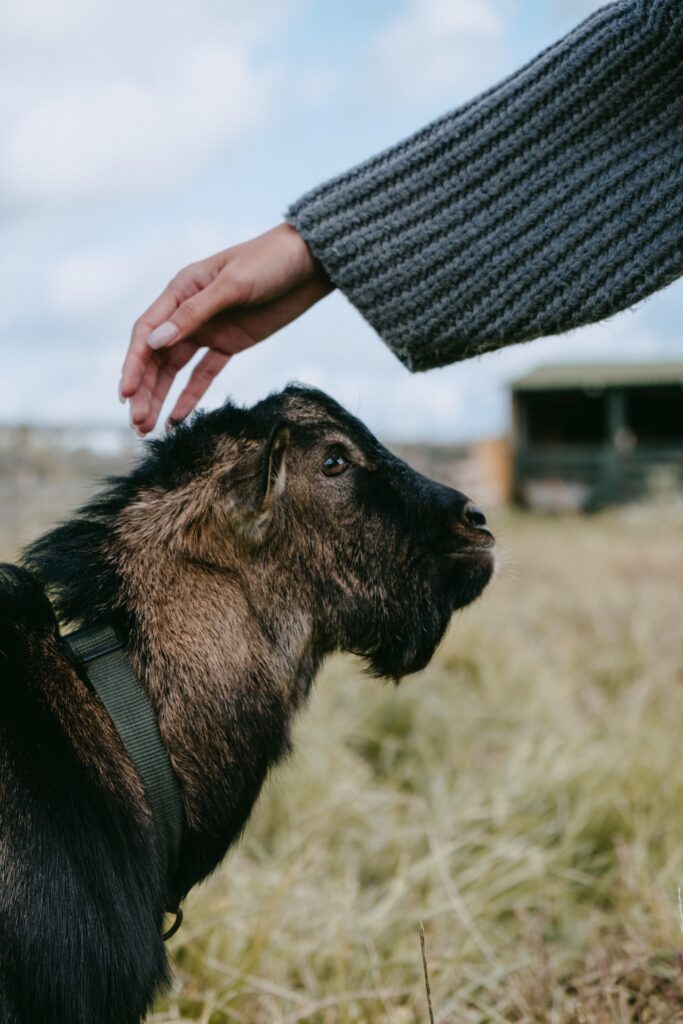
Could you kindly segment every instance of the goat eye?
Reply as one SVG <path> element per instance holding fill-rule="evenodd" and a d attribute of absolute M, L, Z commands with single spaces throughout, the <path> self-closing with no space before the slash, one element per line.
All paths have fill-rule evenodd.
<path fill-rule="evenodd" d="M 345 472 L 349 465 L 346 459 L 340 455 L 333 455 L 324 460 L 322 470 L 326 476 L 338 476 Z"/>

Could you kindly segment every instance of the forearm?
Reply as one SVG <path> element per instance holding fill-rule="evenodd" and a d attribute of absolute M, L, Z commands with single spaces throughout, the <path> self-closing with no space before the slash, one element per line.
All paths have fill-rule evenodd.
<path fill-rule="evenodd" d="M 622 0 L 601 10 L 505 82 L 389 150 L 304 196 L 288 210 L 287 219 L 303 236 L 330 276 L 410 369 L 425 369 L 530 338 L 557 333 L 603 318 L 643 298 L 683 273 L 683 7 L 678 0 Z"/>

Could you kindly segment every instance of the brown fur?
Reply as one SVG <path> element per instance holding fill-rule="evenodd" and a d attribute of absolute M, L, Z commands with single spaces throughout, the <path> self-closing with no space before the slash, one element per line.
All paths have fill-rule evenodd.
<path fill-rule="evenodd" d="M 172 888 L 179 897 L 215 867 L 243 828 L 270 767 L 289 750 L 291 720 L 304 701 L 323 657 L 342 648 L 364 656 L 372 673 L 397 679 L 426 665 L 454 610 L 475 598 L 492 575 L 493 541 L 482 514 L 462 494 L 424 479 L 382 447 L 361 423 L 319 392 L 293 386 L 247 411 L 228 406 L 172 433 L 129 478 L 30 549 L 26 561 L 45 586 L 62 618 L 83 626 L 110 621 L 124 635 L 131 662 L 156 711 L 162 735 L 182 791 L 187 826 Z M 41 652 L 28 646 L 16 663 L 40 667 L 38 690 L 45 709 L 98 786 L 132 808 L 142 834 L 149 834 L 149 811 L 139 781 L 105 712 L 65 659 L 53 625 L 35 631 Z M 136 1018 L 112 1011 L 111 1022 L 127 1024 Z M 0 836 L 0 869 L 3 843 L 11 842 L 11 823 Z M 326 471 L 330 459 L 343 465 L 338 476 Z"/>

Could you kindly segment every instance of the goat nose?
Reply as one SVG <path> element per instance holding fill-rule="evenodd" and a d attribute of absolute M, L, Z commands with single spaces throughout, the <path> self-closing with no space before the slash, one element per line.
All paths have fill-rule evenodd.
<path fill-rule="evenodd" d="M 465 505 L 462 511 L 462 516 L 465 522 L 470 526 L 482 529 L 486 529 L 486 517 L 480 508 L 470 500 Z"/>

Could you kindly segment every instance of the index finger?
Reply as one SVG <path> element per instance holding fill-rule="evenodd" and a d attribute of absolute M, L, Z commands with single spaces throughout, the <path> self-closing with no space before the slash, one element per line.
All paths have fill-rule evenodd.
<path fill-rule="evenodd" d="M 134 325 L 128 349 L 123 364 L 119 395 L 123 399 L 129 398 L 138 390 L 153 352 L 146 343 L 151 331 L 169 317 L 182 302 L 182 298 L 176 289 L 176 282 L 172 281 L 150 307 L 138 318 Z"/>

